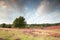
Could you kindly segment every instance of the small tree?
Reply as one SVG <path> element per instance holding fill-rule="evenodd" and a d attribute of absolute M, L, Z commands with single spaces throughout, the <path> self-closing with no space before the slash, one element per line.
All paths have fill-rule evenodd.
<path fill-rule="evenodd" d="M 14 27 L 23 28 L 26 26 L 25 18 L 21 16 L 18 18 L 17 18 L 13 21 L 13 25 Z"/>

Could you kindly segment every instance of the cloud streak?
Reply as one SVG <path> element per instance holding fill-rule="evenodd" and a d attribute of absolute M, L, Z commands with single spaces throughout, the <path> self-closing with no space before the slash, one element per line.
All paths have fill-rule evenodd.
<path fill-rule="evenodd" d="M 40 4 L 37 9 L 37 11 L 36 15 L 39 15 L 43 13 L 43 14 L 46 13 L 50 13 L 56 11 L 58 9 L 60 9 L 60 1 L 58 0 L 53 0 L 55 1 L 49 0 L 43 0 Z"/>

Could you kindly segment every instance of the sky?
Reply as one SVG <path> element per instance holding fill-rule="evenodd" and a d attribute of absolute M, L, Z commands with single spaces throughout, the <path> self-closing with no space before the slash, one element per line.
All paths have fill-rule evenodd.
<path fill-rule="evenodd" d="M 0 0 L 0 23 L 7 23 L 8 24 L 13 23 L 14 20 L 20 16 L 23 16 L 26 20 L 25 21 L 29 24 L 36 24 L 49 23 L 60 23 L 60 0 Z"/>

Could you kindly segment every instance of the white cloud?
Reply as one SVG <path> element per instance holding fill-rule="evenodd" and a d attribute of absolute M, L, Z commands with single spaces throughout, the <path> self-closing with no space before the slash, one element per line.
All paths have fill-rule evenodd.
<path fill-rule="evenodd" d="M 47 0 L 43 1 L 42 1 L 38 7 L 36 13 L 37 16 L 41 16 L 39 15 L 44 14 L 48 12 L 48 8 L 50 4 Z"/>
<path fill-rule="evenodd" d="M 9 23 L 10 18 L 9 20 L 10 14 L 9 10 L 10 11 L 12 11 L 12 8 L 7 4 L 3 1 L 0 1 L 0 23 L 4 23 L 2 22 L 7 23 Z"/>

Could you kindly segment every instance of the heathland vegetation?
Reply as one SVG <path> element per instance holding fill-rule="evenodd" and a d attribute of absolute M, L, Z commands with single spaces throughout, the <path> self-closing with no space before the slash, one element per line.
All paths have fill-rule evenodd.
<path fill-rule="evenodd" d="M 26 22 L 24 17 L 21 16 L 17 18 L 13 21 L 13 24 L 8 24 L 4 23 L 0 24 L 0 40 L 60 40 L 60 23 L 52 24 L 27 24 L 27 22 Z"/>

